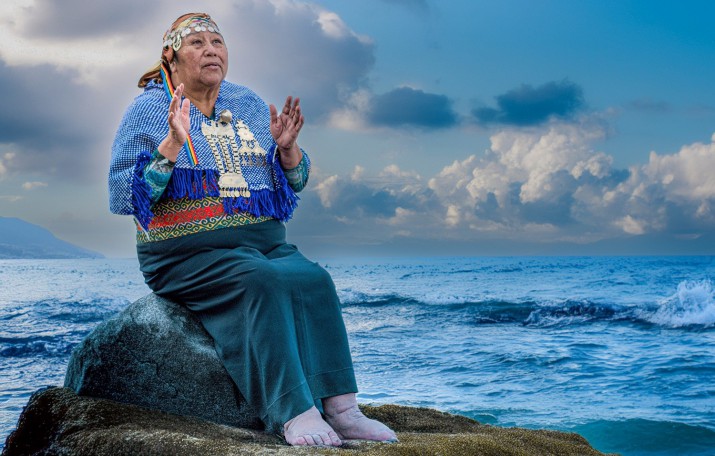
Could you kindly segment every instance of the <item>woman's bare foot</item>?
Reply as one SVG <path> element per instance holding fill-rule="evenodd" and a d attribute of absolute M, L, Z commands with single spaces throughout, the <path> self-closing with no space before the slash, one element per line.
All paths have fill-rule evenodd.
<path fill-rule="evenodd" d="M 356 399 L 355 394 L 347 394 L 323 399 L 323 404 L 327 423 L 335 430 L 342 439 L 360 439 L 387 442 L 388 441 L 398 441 L 397 436 L 391 429 L 379 421 L 367 418 L 359 409 Z"/>
<path fill-rule="evenodd" d="M 284 436 L 287 443 L 294 446 L 340 446 L 342 443 L 335 431 L 323 420 L 320 413 L 315 406 L 293 418 L 284 424 Z"/>

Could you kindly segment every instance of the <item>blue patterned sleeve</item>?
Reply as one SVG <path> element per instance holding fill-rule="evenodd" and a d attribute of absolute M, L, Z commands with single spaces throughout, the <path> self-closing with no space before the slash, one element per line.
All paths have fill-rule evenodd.
<path fill-rule="evenodd" d="M 295 168 L 284 170 L 284 174 L 291 188 L 297 193 L 304 189 L 308 181 L 310 169 L 310 161 L 306 153 L 303 151 L 302 158 L 299 163 Z"/>
<path fill-rule="evenodd" d="M 154 193 L 150 184 L 145 178 L 145 171 L 152 162 L 152 152 L 155 151 L 168 129 L 166 122 L 167 102 L 157 98 L 162 92 L 147 90 L 137 98 L 127 110 L 118 129 L 112 148 L 112 156 L 109 173 L 109 195 L 111 212 L 122 215 L 132 215 L 146 229 L 153 217 L 151 207 L 154 201 L 152 197 Z"/>
<path fill-rule="evenodd" d="M 155 149 L 148 164 L 146 166 L 143 173 L 144 179 L 150 189 L 150 198 L 152 205 L 159 200 L 167 186 L 171 177 L 174 165 L 170 160 L 166 158 L 156 149 Z"/>

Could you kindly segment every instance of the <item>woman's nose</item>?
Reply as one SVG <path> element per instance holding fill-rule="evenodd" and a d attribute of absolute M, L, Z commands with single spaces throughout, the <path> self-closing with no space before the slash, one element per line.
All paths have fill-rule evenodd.
<path fill-rule="evenodd" d="M 210 55 L 214 55 L 217 54 L 217 48 L 214 44 L 210 43 L 206 46 L 206 48 L 205 52 Z"/>

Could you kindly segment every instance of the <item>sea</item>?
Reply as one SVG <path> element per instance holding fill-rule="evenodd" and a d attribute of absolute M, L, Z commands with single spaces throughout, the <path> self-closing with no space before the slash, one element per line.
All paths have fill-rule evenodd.
<path fill-rule="evenodd" d="M 348 258 L 317 260 L 334 278 L 342 304 L 360 389 L 359 403 L 391 403 L 432 408 L 469 416 L 485 424 L 571 431 L 583 435 L 597 450 L 633 456 L 678 455 L 715 455 L 715 256 L 664 257 L 563 257 Z M 149 292 L 140 275 L 136 259 L 90 259 L 82 260 L 0 260 L 0 447 L 14 427 L 30 395 L 41 387 L 62 385 L 72 349 L 96 326 Z"/>

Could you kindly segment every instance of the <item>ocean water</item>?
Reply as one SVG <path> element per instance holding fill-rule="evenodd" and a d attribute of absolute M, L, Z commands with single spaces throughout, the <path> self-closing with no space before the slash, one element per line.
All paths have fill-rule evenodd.
<path fill-rule="evenodd" d="M 391 259 L 350 259 L 318 261 L 332 274 L 341 299 L 363 403 L 393 403 L 430 407 L 466 415 L 488 424 L 580 432 L 598 450 L 632 456 L 679 455 L 715 455 L 715 257 L 695 257 L 518 257 Z M 44 386 L 61 385 L 72 348 L 95 326 L 147 293 L 135 260 L 0 260 L 0 446 L 13 428 L 31 393 Z"/>

